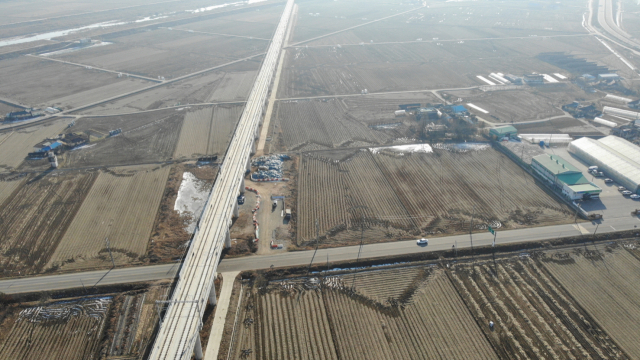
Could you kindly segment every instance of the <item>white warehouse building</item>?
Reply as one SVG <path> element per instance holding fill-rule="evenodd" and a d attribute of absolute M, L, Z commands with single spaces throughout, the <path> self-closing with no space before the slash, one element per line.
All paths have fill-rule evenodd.
<path fill-rule="evenodd" d="M 574 141 L 569 144 L 568 151 L 583 160 L 591 166 L 595 165 L 609 177 L 629 190 L 640 194 L 640 148 L 626 140 L 616 136 L 611 135 L 596 141 L 585 137 Z"/>

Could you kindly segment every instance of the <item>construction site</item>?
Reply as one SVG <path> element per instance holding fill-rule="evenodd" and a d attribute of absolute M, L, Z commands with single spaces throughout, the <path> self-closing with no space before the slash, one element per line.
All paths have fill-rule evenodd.
<path fill-rule="evenodd" d="M 639 4 L 632 1 L 592 0 L 528 3 L 398 1 L 196 0 L 150 3 L 141 0 L 52 5 L 40 0 L 30 1 L 31 12 L 11 0 L 0 4 L 0 26 L 0 186 L 0 359 L 107 359 L 476 359 L 581 358 L 632 359 L 640 356 L 635 342 L 637 297 L 633 289 L 640 268 L 636 228 L 640 225 L 640 82 Z"/>

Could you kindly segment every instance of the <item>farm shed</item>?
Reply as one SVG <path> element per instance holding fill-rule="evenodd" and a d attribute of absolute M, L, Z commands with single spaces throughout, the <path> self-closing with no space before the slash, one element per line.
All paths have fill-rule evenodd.
<path fill-rule="evenodd" d="M 458 114 L 462 114 L 468 112 L 468 111 L 464 106 L 460 105 L 454 105 L 456 106 L 452 106 L 451 108 L 453 112 L 453 113 Z"/>
<path fill-rule="evenodd" d="M 620 78 L 620 76 L 616 74 L 610 73 L 608 74 L 599 74 L 598 77 L 599 80 L 619 80 Z"/>
<path fill-rule="evenodd" d="M 600 170 L 605 172 L 608 176 L 635 193 L 640 193 L 640 147 L 633 144 L 628 141 L 616 136 L 611 135 L 596 141 L 587 137 L 572 141 L 567 150 L 589 164 L 598 166 Z"/>
<path fill-rule="evenodd" d="M 40 152 L 47 152 L 53 150 L 54 150 L 59 147 L 62 146 L 62 143 L 55 141 L 57 142 L 55 142 L 40 149 Z"/>
<path fill-rule="evenodd" d="M 532 168 L 568 197 L 572 200 L 580 199 L 597 198 L 602 191 L 602 189 L 587 180 L 580 170 L 575 167 L 559 156 L 546 154 L 541 154 L 532 159 Z"/>
<path fill-rule="evenodd" d="M 518 135 L 518 130 L 514 127 L 510 125 L 506 126 L 503 126 L 497 127 L 490 129 L 490 130 L 489 134 L 496 137 L 499 140 L 506 137 L 507 138 L 514 138 Z"/>

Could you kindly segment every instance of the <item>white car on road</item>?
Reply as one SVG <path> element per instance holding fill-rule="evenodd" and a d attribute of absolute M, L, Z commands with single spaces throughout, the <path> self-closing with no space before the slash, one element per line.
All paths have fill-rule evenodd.
<path fill-rule="evenodd" d="M 428 245 L 428 239 L 424 238 L 422 238 L 417 240 L 417 245 Z"/>

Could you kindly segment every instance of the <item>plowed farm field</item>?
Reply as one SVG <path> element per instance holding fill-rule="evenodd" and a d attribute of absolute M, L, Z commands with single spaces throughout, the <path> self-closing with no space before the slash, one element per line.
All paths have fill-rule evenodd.
<path fill-rule="evenodd" d="M 379 122 L 396 122 L 404 120 L 391 119 L 389 115 L 393 116 L 393 111 L 398 109 L 396 105 L 384 112 L 385 117 L 380 117 L 357 116 L 363 111 L 354 104 L 354 114 L 350 113 L 350 108 L 341 99 L 324 99 L 326 100 L 286 101 L 279 102 L 276 111 L 276 116 L 281 127 L 283 145 L 290 150 L 298 150 L 310 144 L 315 144 L 325 148 L 352 146 L 356 143 L 365 144 L 380 144 L 391 143 L 396 138 L 407 136 L 401 131 L 408 127 L 400 123 L 397 131 L 390 131 L 386 132 L 374 130 L 358 117 L 368 118 L 372 123 Z"/>
<path fill-rule="evenodd" d="M 168 293 L 169 281 L 161 281 L 146 285 L 138 284 L 133 291 L 111 293 L 101 296 L 86 296 L 61 299 L 54 295 L 58 299 L 53 301 L 43 299 L 31 302 L 10 303 L 0 308 L 0 359 L 15 360 L 43 359 L 62 360 L 119 359 L 142 360 L 147 349 L 153 340 L 154 329 L 158 324 L 156 300 L 165 300 Z"/>
<path fill-rule="evenodd" d="M 68 227 L 84 200 L 96 177 L 96 173 L 83 173 L 85 174 L 49 176 L 40 179 L 36 178 L 29 178 L 27 182 L 19 185 L 9 182 L 1 182 L 15 188 L 6 198 L 0 207 L 0 260 L 1 276 L 13 276 L 37 273 L 43 270 L 61 241 Z"/>
<path fill-rule="evenodd" d="M 339 244 L 359 239 L 363 221 L 368 233 L 365 239 L 372 242 L 410 237 L 468 231 L 472 215 L 475 229 L 482 230 L 488 226 L 510 228 L 562 223 L 574 221 L 571 212 L 536 185 L 534 179 L 506 157 L 484 144 L 473 150 L 463 150 L 454 146 L 436 145 L 432 153 L 406 152 L 384 148 L 311 152 L 303 154 L 300 162 L 298 212 L 298 244 L 303 244 L 315 238 L 315 220 L 319 219 L 320 235 L 327 238 L 325 244 Z"/>
<path fill-rule="evenodd" d="M 243 106 L 239 105 L 229 105 L 225 106 L 219 106 L 197 110 L 186 114 L 174 156 L 176 158 L 191 158 L 196 156 L 215 155 L 224 155 L 229 144 L 233 132 L 243 110 Z"/>
<path fill-rule="evenodd" d="M 64 54 L 51 56 L 58 59 L 111 70 L 118 71 L 155 78 L 161 76 L 167 79 L 174 78 L 217 66 L 263 52 L 268 45 L 268 41 L 238 37 L 232 37 L 183 31 L 173 31 L 169 28 L 157 28 L 150 31 L 121 32 L 103 38 L 112 44 Z"/>
<path fill-rule="evenodd" d="M 432 268 L 409 268 L 389 272 L 385 270 L 362 274 L 363 279 L 356 282 L 355 291 L 351 291 L 351 275 L 333 276 L 320 279 L 294 279 L 272 282 L 264 289 L 246 288 L 241 303 L 236 341 L 232 348 L 232 359 L 240 356 L 243 350 L 252 349 L 246 359 L 497 359 L 498 357 L 443 271 Z M 389 284 L 391 290 L 377 285 L 377 292 L 372 285 L 372 281 Z M 389 278 L 403 280 L 398 283 L 388 283 Z"/>
<path fill-rule="evenodd" d="M 112 302 L 111 297 L 68 301 L 41 306 L 26 308 L 19 312 L 7 338 L 0 345 L 0 358 L 16 360 L 41 359 L 60 360 L 78 360 L 101 359 L 99 352 L 104 329 L 107 322 L 107 314 Z"/>
<path fill-rule="evenodd" d="M 111 260 L 107 248 L 106 239 L 108 239 L 116 264 L 129 264 L 145 253 L 169 173 L 170 167 L 133 169 L 119 168 L 113 171 L 100 173 L 96 181 L 50 261 L 48 266 L 59 266 L 65 269 L 81 269 L 110 264 Z"/>
<path fill-rule="evenodd" d="M 485 324 L 482 328 L 502 358 L 517 359 L 540 359 L 544 358 L 565 359 L 627 359 L 625 355 L 601 328 L 591 319 L 593 314 L 585 312 L 539 262 L 527 257 L 505 261 L 480 263 L 474 266 L 464 265 L 453 266 L 449 276 L 480 325 Z M 491 331 L 488 325 L 490 320 L 495 323 L 495 329 Z"/>
<path fill-rule="evenodd" d="M 0 204 L 4 204 L 3 203 L 13 192 L 22 182 L 23 181 L 17 180 L 13 180 L 11 181 L 0 181 Z"/>
<path fill-rule="evenodd" d="M 604 251 L 583 251 L 546 257 L 541 260 L 544 266 L 568 291 L 581 307 L 588 311 L 593 318 L 595 324 L 602 327 L 621 348 L 632 358 L 640 358 L 640 346 L 637 335 L 640 331 L 640 290 L 638 286 L 640 279 L 640 260 L 625 249 L 617 248 Z"/>

